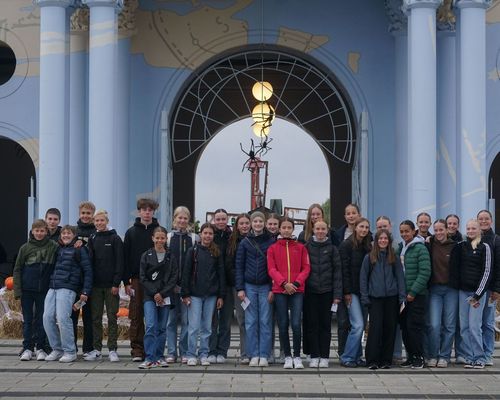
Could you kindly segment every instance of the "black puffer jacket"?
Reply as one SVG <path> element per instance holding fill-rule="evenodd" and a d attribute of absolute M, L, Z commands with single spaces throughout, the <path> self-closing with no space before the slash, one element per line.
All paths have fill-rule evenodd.
<path fill-rule="evenodd" d="M 494 231 L 490 228 L 489 230 L 482 233 L 482 238 L 483 242 L 487 243 L 490 247 L 492 258 L 492 275 L 491 282 L 489 288 L 491 290 L 500 293 L 500 236 L 494 233 Z"/>
<path fill-rule="evenodd" d="M 154 248 L 153 248 L 143 253 L 140 263 L 140 281 L 144 289 L 144 296 L 143 301 L 154 301 L 155 294 L 160 293 L 162 298 L 171 297 L 171 302 L 173 303 L 174 288 L 177 282 L 178 268 L 177 263 L 174 256 L 167 251 L 162 262 L 158 262 L 157 254 Z"/>
<path fill-rule="evenodd" d="M 348 238 L 340 243 L 339 251 L 342 263 L 342 270 L 343 294 L 353 294 L 360 295 L 360 273 L 362 264 L 365 257 L 369 250 L 362 247 L 354 248 L 351 238 Z"/>
<path fill-rule="evenodd" d="M 93 273 L 89 253 L 86 247 L 75 248 L 74 243 L 77 239 L 75 238 L 73 242 L 67 245 L 62 244 L 58 251 L 54 270 L 50 278 L 49 288 L 54 289 L 69 289 L 81 294 L 90 295 L 92 287 Z"/>
<path fill-rule="evenodd" d="M 91 235 L 95 233 L 96 231 L 95 225 L 92 223 L 84 223 L 79 219 L 77 222 L 77 239 L 82 241 L 86 246 L 87 244 L 89 239 Z"/>
<path fill-rule="evenodd" d="M 125 235 L 123 244 L 124 248 L 124 273 L 123 280 L 125 284 L 128 284 L 131 278 L 139 278 L 140 263 L 142 254 L 153 246 L 152 235 L 154 229 L 159 226 L 157 219 L 153 218 L 151 224 L 147 225 L 142 224 L 139 216 L 135 221 L 134 225 L 128 229 Z"/>
<path fill-rule="evenodd" d="M 207 247 L 198 244 L 193 247 L 189 248 L 187 252 L 182 276 L 181 297 L 187 297 L 191 296 L 200 297 L 211 296 L 215 295 L 219 298 L 223 298 L 226 293 L 226 289 L 224 267 L 222 263 L 222 256 L 215 257 L 211 255 Z"/>
<path fill-rule="evenodd" d="M 179 268 L 178 281 L 178 285 L 181 285 L 182 275 L 184 268 L 185 260 L 188 249 L 195 245 L 199 241 L 199 237 L 195 234 L 190 232 L 183 232 L 176 230 L 172 230 L 174 231 L 169 232 L 167 238 L 167 243 L 169 250 L 175 257 L 178 263 Z"/>
<path fill-rule="evenodd" d="M 333 298 L 338 299 L 342 299 L 343 292 L 342 289 L 342 265 L 339 252 L 336 246 L 333 245 L 329 239 L 323 242 L 314 241 L 314 238 L 306 244 L 309 255 L 311 271 L 306 282 L 306 293 L 322 294 L 328 292 L 332 293 Z"/>
<path fill-rule="evenodd" d="M 104 288 L 119 287 L 123 276 L 123 267 L 124 263 L 123 256 L 123 242 L 114 229 L 106 231 L 97 232 L 90 237 L 88 245 L 90 252 L 93 269 L 93 287 Z"/>
<path fill-rule="evenodd" d="M 491 251 L 488 244 L 480 242 L 475 250 L 472 247 L 470 239 L 459 243 L 452 255 L 452 262 L 455 263 L 455 267 L 460 276 L 459 289 L 468 292 L 474 292 L 474 297 L 477 299 L 481 298 L 488 288 L 492 275 L 492 264 Z"/>

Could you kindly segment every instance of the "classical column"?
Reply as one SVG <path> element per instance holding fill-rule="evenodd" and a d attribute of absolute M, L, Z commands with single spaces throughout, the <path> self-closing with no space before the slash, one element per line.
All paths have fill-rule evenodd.
<path fill-rule="evenodd" d="M 442 0 L 404 0 L 404 5 L 408 14 L 408 179 L 407 183 L 409 208 L 407 216 L 414 220 L 419 212 L 425 211 L 435 215 L 436 203 L 436 10 Z"/>
<path fill-rule="evenodd" d="M 475 216 L 477 212 L 487 206 L 487 193 L 486 144 L 486 58 L 485 54 L 486 44 L 485 12 L 492 0 L 460 0 L 455 4 L 460 10 L 459 36 L 460 44 L 459 96 L 460 158 L 460 214 L 464 221 Z"/>
<path fill-rule="evenodd" d="M 88 26 L 89 10 L 84 8 L 77 8 L 72 15 L 70 21 L 71 26 L 70 39 L 70 46 L 69 109 L 69 188 L 68 196 L 69 210 L 69 223 L 75 223 L 79 216 L 78 206 L 80 202 L 87 199 L 87 154 L 86 150 L 87 114 L 87 74 L 88 52 Z"/>
<path fill-rule="evenodd" d="M 68 125 L 67 110 L 67 61 L 68 41 L 67 32 L 69 24 L 66 12 L 66 8 L 74 2 L 71 0 L 37 0 L 36 4 L 40 7 L 40 78 L 39 111 L 39 170 L 38 193 L 38 215 L 43 218 L 46 210 L 52 207 L 59 208 L 63 216 L 63 220 L 67 221 L 67 168 L 66 161 L 68 157 L 67 150 L 68 139 L 66 134 Z"/>
<path fill-rule="evenodd" d="M 138 0 L 130 0 L 125 2 L 123 10 L 119 13 L 118 18 L 117 68 L 115 76 L 116 80 L 115 99 L 115 139 L 116 155 L 115 192 L 117 195 L 115 208 L 116 214 L 114 223 L 118 232 L 124 234 L 128 227 L 131 207 L 131 198 L 129 192 L 129 170 L 129 123 L 130 113 L 129 109 L 130 89 L 130 41 L 132 36 L 136 33 L 135 20 L 135 11 L 138 6 Z"/>
<path fill-rule="evenodd" d="M 461 211 L 457 209 L 457 180 L 458 176 L 457 171 L 457 70 L 455 22 L 455 17 L 452 10 L 442 5 L 438 11 L 437 60 L 437 148 L 437 202 L 436 217 L 445 217 L 451 213 L 457 214 Z"/>
<path fill-rule="evenodd" d="M 407 19 L 402 10 L 400 0 L 386 0 L 386 12 L 389 19 L 389 32 L 394 36 L 395 56 L 395 72 L 394 76 L 395 90 L 395 108 L 394 112 L 395 124 L 396 160 L 396 188 L 399 188 L 395 191 L 396 201 L 396 207 L 395 214 L 390 215 L 394 220 L 393 224 L 397 224 L 408 217 L 408 193 L 405 189 L 408 183 L 408 86 L 408 54 Z"/>
<path fill-rule="evenodd" d="M 119 3 L 115 0 L 82 0 L 90 9 L 88 84 L 89 107 L 88 114 L 88 198 L 95 203 L 97 208 L 106 209 L 109 213 L 111 225 L 115 224 L 115 207 L 117 195 L 115 188 L 115 173 L 117 166 L 117 148 L 114 142 L 115 134 L 115 75 L 117 70 L 116 53 L 117 27 L 115 9 Z"/>

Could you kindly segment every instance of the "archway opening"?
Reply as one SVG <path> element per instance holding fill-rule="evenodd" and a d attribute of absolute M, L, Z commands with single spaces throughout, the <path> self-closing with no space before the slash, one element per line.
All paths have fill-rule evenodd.
<path fill-rule="evenodd" d="M 24 148 L 13 140 L 2 137 L 0 137 L 0 187 L 4 188 L 6 192 L 4 196 L 0 196 L 0 209 L 3 210 L 2 225 L 5 229 L 0 229 L 0 244 L 6 253 L 2 256 L 0 253 L 0 282 L 6 274 L 12 273 L 12 264 L 20 246 L 26 242 L 27 236 L 28 212 L 28 198 L 30 195 L 31 177 L 35 178 L 35 167 L 31 158 Z"/>
<path fill-rule="evenodd" d="M 330 170 L 324 153 L 312 137 L 296 125 L 282 119 L 276 119 L 271 128 L 269 150 L 259 158 L 268 162 L 268 181 L 265 206 L 270 208 L 270 199 L 281 199 L 283 207 L 307 208 L 311 203 L 324 203 L 330 196 Z M 245 152 L 249 151 L 252 138 L 256 147 L 261 141 L 252 132 L 252 120 L 247 118 L 230 125 L 218 133 L 203 150 L 197 165 L 195 185 L 195 202 L 196 218 L 201 221 L 205 221 L 206 212 L 212 212 L 218 208 L 224 208 L 231 213 L 248 212 L 251 208 L 251 173 L 243 166 L 250 157 L 240 149 L 240 142 Z M 262 171 L 260 188 L 264 187 Z"/>
<path fill-rule="evenodd" d="M 495 221 L 495 232 L 500 234 L 500 153 L 498 153 L 493 162 L 490 169 L 489 180 L 490 184 L 489 189 L 489 198 L 495 200 L 495 213 L 494 217 Z"/>

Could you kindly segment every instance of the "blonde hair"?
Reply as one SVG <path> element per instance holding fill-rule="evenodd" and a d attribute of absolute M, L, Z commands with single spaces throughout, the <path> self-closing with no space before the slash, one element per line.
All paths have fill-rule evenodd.
<path fill-rule="evenodd" d="M 471 240 L 471 248 L 475 250 L 481 241 L 481 233 L 480 229 L 479 230 L 479 233 L 477 237 L 475 239 Z M 478 227 L 479 228 L 479 221 L 478 223 L 477 219 L 470 219 L 467 223 L 466 225 L 470 224 L 468 223 L 473 223 L 477 225 Z"/>
<path fill-rule="evenodd" d="M 109 218 L 108 213 L 106 210 L 100 209 L 94 213 L 94 218 L 100 215 L 103 215 L 106 219 L 107 222 L 109 222 Z"/>
<path fill-rule="evenodd" d="M 179 206 L 175 208 L 173 215 L 172 227 L 177 230 L 176 223 L 176 218 L 181 214 L 186 214 L 188 219 L 188 224 L 187 231 L 190 232 L 192 231 L 191 224 L 190 225 L 189 221 L 191 218 L 191 214 L 188 208 L 184 206 Z"/>
<path fill-rule="evenodd" d="M 93 211 L 91 212 L 95 212 L 96 210 L 96 206 L 90 201 L 82 201 L 79 205 L 78 207 L 80 212 L 82 208 L 87 208 L 91 210 Z"/>
<path fill-rule="evenodd" d="M 33 222 L 31 227 L 33 231 L 33 229 L 38 229 L 42 228 L 43 229 L 48 230 L 48 226 L 45 220 L 41 219 L 37 219 L 33 221 Z"/>

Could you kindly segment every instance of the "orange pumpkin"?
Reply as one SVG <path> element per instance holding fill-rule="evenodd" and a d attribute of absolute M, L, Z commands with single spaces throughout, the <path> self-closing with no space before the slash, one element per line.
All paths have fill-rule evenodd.
<path fill-rule="evenodd" d="M 122 307 L 118 309 L 117 317 L 128 317 L 129 313 L 129 312 L 128 308 Z"/>
<path fill-rule="evenodd" d="M 8 290 L 12 290 L 14 287 L 14 283 L 13 278 L 12 276 L 5 278 L 5 285 Z"/>

